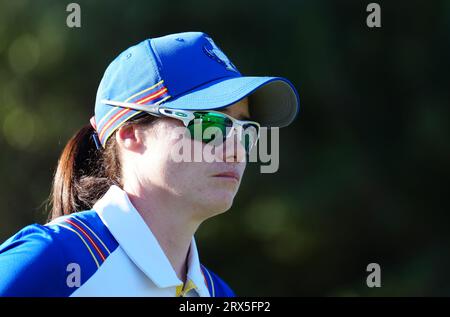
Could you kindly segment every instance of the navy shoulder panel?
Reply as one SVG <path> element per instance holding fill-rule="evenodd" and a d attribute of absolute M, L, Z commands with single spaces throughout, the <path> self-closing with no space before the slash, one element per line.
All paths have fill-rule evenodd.
<path fill-rule="evenodd" d="M 208 289 L 210 293 L 211 297 L 234 297 L 236 296 L 233 290 L 216 274 L 209 269 L 207 269 L 204 265 L 200 265 L 207 282 Z"/>
<path fill-rule="evenodd" d="M 58 218 L 44 226 L 36 224 L 27 227 L 3 243 L 0 247 L 0 296 L 68 296 L 91 277 L 111 253 L 117 248 L 118 244 L 109 231 L 94 211 L 84 211 Z"/>

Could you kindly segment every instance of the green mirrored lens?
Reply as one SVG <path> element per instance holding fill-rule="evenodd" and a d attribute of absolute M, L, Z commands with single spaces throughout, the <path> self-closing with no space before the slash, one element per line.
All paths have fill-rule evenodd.
<path fill-rule="evenodd" d="M 199 140 L 206 143 L 209 143 L 214 140 L 214 145 L 220 145 L 226 138 L 228 133 L 233 126 L 232 120 L 226 116 L 219 113 L 207 112 L 194 112 L 195 119 L 190 122 L 187 127 L 193 139 Z M 239 139 L 246 151 L 248 153 L 257 142 L 259 133 L 259 126 L 253 123 L 249 123 L 243 125 Z"/>
<path fill-rule="evenodd" d="M 232 127 L 232 121 L 227 117 L 217 113 L 205 112 L 194 112 L 195 119 L 190 122 L 187 128 L 188 128 L 193 138 L 200 140 L 206 143 L 216 140 L 220 143 L 226 138 L 227 127 Z M 200 124 L 201 128 L 201 135 L 197 132 L 196 134 L 196 124 Z M 223 136 L 221 138 L 217 136 Z"/>

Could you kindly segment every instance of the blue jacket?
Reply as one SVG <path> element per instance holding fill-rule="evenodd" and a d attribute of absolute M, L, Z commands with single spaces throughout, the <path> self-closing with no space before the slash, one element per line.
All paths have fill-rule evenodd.
<path fill-rule="evenodd" d="M 235 295 L 226 283 L 213 272 L 200 264 L 194 238 L 192 240 L 188 258 L 187 282 L 183 283 L 178 279 L 167 258 L 152 233 L 128 199 L 126 193 L 116 186 L 112 186 L 105 196 L 94 205 L 93 210 L 74 213 L 57 219 L 46 225 L 34 224 L 26 227 L 0 245 L 0 296 L 64 297 L 73 296 L 197 296 L 230 297 Z"/>

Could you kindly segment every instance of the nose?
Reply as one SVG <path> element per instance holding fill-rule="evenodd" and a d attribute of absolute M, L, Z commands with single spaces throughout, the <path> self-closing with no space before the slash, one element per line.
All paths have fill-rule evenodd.
<path fill-rule="evenodd" d="M 217 149 L 216 153 L 222 161 L 229 162 L 245 162 L 246 158 L 246 151 L 240 140 L 238 131 L 234 129 L 231 134 L 225 140 L 221 145 L 219 149 Z"/>

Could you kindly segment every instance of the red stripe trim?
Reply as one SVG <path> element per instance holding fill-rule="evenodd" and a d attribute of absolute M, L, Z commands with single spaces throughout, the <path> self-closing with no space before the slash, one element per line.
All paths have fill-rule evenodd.
<path fill-rule="evenodd" d="M 146 98 L 142 99 L 137 102 L 139 104 L 145 104 L 149 102 L 150 101 L 154 100 L 163 96 L 167 93 L 167 89 L 165 88 L 161 90 L 153 95 L 149 96 Z"/>
<path fill-rule="evenodd" d="M 104 134 L 112 124 L 124 115 L 130 111 L 131 111 L 131 109 L 125 108 L 119 112 L 109 121 L 106 124 L 103 128 L 99 136 L 100 139 L 102 139 Z"/>
<path fill-rule="evenodd" d="M 75 222 L 87 232 L 85 233 L 89 233 L 93 240 L 95 240 L 97 243 L 100 242 L 100 244 L 97 244 L 102 251 L 105 252 L 102 254 L 106 254 L 106 253 L 110 254 L 110 252 L 106 246 L 106 244 L 101 240 L 99 236 L 97 236 L 91 228 L 80 220 L 76 218 L 70 218 L 72 219 L 70 220 Z"/>
<path fill-rule="evenodd" d="M 88 239 L 94 247 L 99 254 L 103 262 L 107 258 L 104 256 L 102 252 L 97 245 L 85 230 L 78 225 L 72 221 L 68 219 L 65 220 L 65 221 L 73 226 L 83 233 Z"/>
<path fill-rule="evenodd" d="M 102 139 L 106 131 L 112 125 L 119 119 L 124 115 L 130 111 L 132 110 L 127 108 L 118 113 L 107 122 L 102 129 L 102 130 L 99 135 L 99 138 Z M 149 95 L 138 100 L 136 103 L 138 103 L 142 100 L 145 100 L 145 103 L 146 102 L 150 101 L 162 96 L 163 95 L 167 92 L 167 88 L 164 87 L 159 90 Z M 148 98 L 146 101 L 144 98 Z"/>
<path fill-rule="evenodd" d="M 167 88 L 163 86 L 163 87 L 158 90 L 151 93 L 143 97 L 136 101 L 134 102 L 137 103 L 138 103 L 143 100 L 150 96 L 154 95 L 152 94 L 157 94 L 164 90 L 168 91 L 167 90 Z M 150 98 L 149 100 L 151 100 Z"/>

